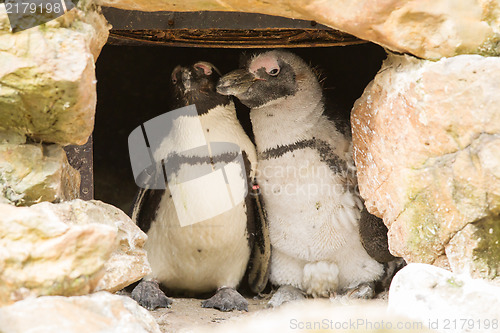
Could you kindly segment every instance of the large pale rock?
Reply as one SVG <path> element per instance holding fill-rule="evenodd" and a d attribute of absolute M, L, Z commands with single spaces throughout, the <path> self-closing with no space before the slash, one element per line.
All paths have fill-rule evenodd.
<path fill-rule="evenodd" d="M 396 274 L 392 282 L 389 293 L 389 311 L 422 322 L 429 327 L 440 332 L 497 332 L 500 327 L 500 286 L 480 279 L 476 280 L 466 276 L 456 275 L 446 270 L 426 264 L 410 264 Z"/>
<path fill-rule="evenodd" d="M 474 276 L 493 278 L 500 272 L 500 215 L 500 75 L 500 59 L 465 55 L 434 62 L 418 60 L 409 56 L 391 56 L 384 63 L 381 70 L 354 106 L 352 116 L 354 151 L 361 193 L 369 211 L 383 218 L 389 229 L 389 243 L 392 254 L 404 257 L 408 262 L 436 263 L 444 267 L 451 267 L 455 272 L 468 271 Z"/>
<path fill-rule="evenodd" d="M 458 1 L 454 0 L 381 0 L 346 1 L 342 0 L 318 0 L 310 2 L 302 0 L 304 7 L 302 11 L 314 17 L 317 21 L 350 33 L 363 39 L 369 40 L 393 50 L 412 54 L 427 59 L 436 59 L 471 53 L 495 55 L 500 54 L 500 2 L 496 0 L 462 0 Z"/>
<path fill-rule="evenodd" d="M 98 4 L 125 9 L 148 11 L 170 10 L 175 11 L 193 11 L 204 10 L 252 12 L 301 19 L 313 20 L 384 46 L 392 50 L 411 53 L 423 58 L 434 59 L 468 53 L 496 55 L 500 54 L 500 2 L 496 0 L 462 0 L 458 3 L 454 0 L 369 0 L 357 1 L 335 0 L 306 0 L 288 1 L 230 0 L 220 1 L 192 0 L 188 1 L 172 0 L 96 0 Z"/>
<path fill-rule="evenodd" d="M 95 291 L 105 290 L 111 292 L 117 291 L 137 281 L 152 271 L 147 260 L 147 254 L 143 247 L 146 241 L 147 237 L 126 214 L 119 209 L 111 205 L 95 200 L 90 201 L 74 200 L 75 201 L 62 203 L 56 206 L 47 204 L 41 204 L 37 206 L 47 208 L 52 207 L 54 213 L 67 223 L 81 226 L 92 225 L 98 223 L 110 226 L 117 232 L 117 237 L 118 245 L 104 265 L 105 273 L 96 286 Z"/>
<path fill-rule="evenodd" d="M 0 139 L 0 196 L 12 204 L 25 206 L 44 201 L 53 202 L 76 199 L 79 195 L 80 185 L 80 173 L 70 166 L 63 148 L 57 145 L 33 144 L 22 144 L 19 137 L 14 136 L 9 138 Z"/>
<path fill-rule="evenodd" d="M 0 331 L 4 333 L 24 333 L 28 332 L 47 333 L 63 332 L 68 333 L 160 333 L 159 327 L 152 316 L 129 297 L 113 295 L 103 291 L 92 295 L 67 297 L 57 296 L 48 296 L 24 300 L 17 303 L 0 309 L 0 320 L 1 324 Z"/>
<path fill-rule="evenodd" d="M 109 205 L 96 201 L 90 202 L 79 200 L 57 204 L 45 202 L 28 207 L 17 207 L 0 203 L 0 306 L 32 296 L 47 295 L 62 295 L 66 296 L 86 294 L 98 290 L 115 291 L 139 279 L 151 271 L 143 247 L 146 237 L 123 212 Z"/>
<path fill-rule="evenodd" d="M 89 293 L 93 291 L 104 274 L 104 265 L 115 248 L 117 235 L 115 229 L 109 226 L 99 224 L 80 226 L 71 226 L 67 224 L 54 214 L 53 204 L 43 203 L 29 207 L 16 207 L 5 204 L 0 204 L 0 306 L 12 303 L 31 296 L 48 295 L 80 295 Z"/>
<path fill-rule="evenodd" d="M 29 136 L 37 140 L 62 144 L 84 144 L 93 130 L 96 99 L 95 61 L 108 36 L 108 25 L 102 14 L 84 1 L 80 1 L 82 9 L 73 9 L 62 16 L 43 25 L 15 33 L 10 33 L 10 27 L 4 4 L 0 4 L 0 129 L 9 129 Z"/>

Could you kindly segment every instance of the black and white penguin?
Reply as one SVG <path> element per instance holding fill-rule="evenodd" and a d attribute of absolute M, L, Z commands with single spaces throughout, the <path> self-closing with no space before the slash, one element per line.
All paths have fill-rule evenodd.
<path fill-rule="evenodd" d="M 132 298 L 148 309 L 170 306 L 171 302 L 160 288 L 160 284 L 168 290 L 193 295 L 217 291 L 214 296 L 202 302 L 202 306 L 216 308 L 222 311 L 248 310 L 248 303 L 236 290 L 241 281 L 250 259 L 249 277 L 251 289 L 259 293 L 265 286 L 268 275 L 269 243 L 266 229 L 256 223 L 259 219 L 254 216 L 251 189 L 242 202 L 233 202 L 233 207 L 213 216 L 212 211 L 218 212 L 218 205 L 228 205 L 226 188 L 219 193 L 215 184 L 212 188 L 210 179 L 184 193 L 185 188 L 179 187 L 180 199 L 176 203 L 176 194 L 170 185 L 165 189 L 141 189 L 136 197 L 131 218 L 149 235 L 145 246 L 152 272 L 132 290 Z M 220 74 L 211 63 L 199 62 L 189 67 L 176 66 L 171 77 L 177 101 L 176 108 L 195 104 L 198 116 L 177 116 L 157 150 L 153 152 L 155 161 L 174 161 L 175 166 L 166 167 L 166 173 L 173 173 L 172 177 L 190 176 L 207 166 L 212 172 L 225 168 L 224 176 L 234 198 L 235 192 L 242 193 L 244 186 L 251 185 L 256 166 L 256 149 L 238 121 L 234 104 L 230 97 L 218 94 L 214 89 Z M 198 207 L 196 211 L 186 212 L 199 217 L 212 216 L 199 222 L 187 225 L 180 220 L 186 217 L 181 214 L 177 205 L 180 201 L 185 207 Z M 244 171 L 235 161 L 234 151 L 225 150 L 228 143 L 237 145 L 241 151 L 245 164 Z M 207 142 L 207 154 L 190 150 L 201 142 Z M 167 176 L 168 182 L 174 179 Z M 223 143 L 216 147 L 214 143 Z M 192 202 L 198 200 L 206 202 Z"/>
<path fill-rule="evenodd" d="M 339 126 L 326 117 L 322 89 L 315 74 L 301 58 L 287 51 L 273 50 L 253 57 L 243 69 L 236 70 L 223 76 L 217 85 L 217 92 L 226 95 L 233 95 L 252 110 L 250 114 L 258 153 L 258 169 L 257 176 L 267 213 L 272 249 L 270 275 L 270 280 L 273 284 L 281 286 L 271 300 L 270 305 L 279 305 L 285 299 L 289 300 L 291 290 L 295 290 L 296 298 L 302 297 L 302 293 L 323 297 L 341 293 L 357 294 L 363 297 L 373 294 L 374 282 L 383 275 L 384 266 L 369 255 L 362 244 L 359 225 L 363 203 L 356 189 L 357 183 L 356 172 L 352 155 L 352 142 L 349 134 L 342 133 Z"/>

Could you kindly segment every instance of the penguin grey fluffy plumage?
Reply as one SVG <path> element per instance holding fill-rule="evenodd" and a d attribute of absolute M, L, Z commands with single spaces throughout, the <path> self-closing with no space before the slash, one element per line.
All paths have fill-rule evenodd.
<path fill-rule="evenodd" d="M 167 186 L 166 190 L 143 189 L 137 195 L 131 218 L 149 235 L 145 246 L 152 271 L 132 292 L 132 297 L 145 307 L 150 309 L 169 306 L 171 302 L 159 288 L 159 284 L 164 285 L 166 289 L 191 295 L 217 291 L 213 297 L 203 302 L 202 306 L 216 308 L 223 311 L 236 310 L 247 310 L 247 301 L 235 290 L 240 283 L 247 267 L 252 251 L 253 242 L 257 239 L 264 242 L 258 234 L 262 232 L 262 228 L 256 228 L 250 197 L 223 213 L 195 224 L 182 226 L 180 224 L 172 194 Z M 252 180 L 256 165 L 256 153 L 255 148 L 238 121 L 234 104 L 231 99 L 215 92 L 215 84 L 220 76 L 217 70 L 211 63 L 199 62 L 189 67 L 176 67 L 171 75 L 177 103 L 174 107 L 180 107 L 195 104 L 198 112 L 198 117 L 180 117 L 174 120 L 173 128 L 178 129 L 167 134 L 159 149 L 153 153 L 155 160 L 159 161 L 168 157 L 166 152 L 161 149 L 165 144 L 181 153 L 200 140 L 200 133 L 195 133 L 201 123 L 204 139 L 209 144 L 215 142 L 233 143 L 239 146 L 245 159 L 247 178 Z M 254 260 L 250 284 L 254 290 L 261 291 L 267 282 L 267 263 L 258 261 L 267 256 L 261 252 L 269 251 L 269 244 L 254 250 L 254 257 L 261 257 Z M 219 158 L 223 162 L 227 152 L 222 151 L 203 161 L 190 156 L 180 157 L 179 173 L 198 167 L 204 163 L 214 165 Z M 243 177 L 238 174 L 226 177 Z M 221 193 L 212 193 L 216 198 Z M 240 184 L 242 179 L 236 179 Z"/>
<path fill-rule="evenodd" d="M 366 284 L 371 284 L 382 276 L 385 267 L 371 257 L 364 248 L 360 239 L 359 224 L 363 203 L 356 189 L 357 181 L 352 154 L 352 142 L 350 136 L 342 134 L 337 125 L 323 114 L 325 110 L 322 89 L 315 74 L 303 60 L 290 52 L 274 50 L 253 57 L 244 68 L 229 73 L 221 78 L 217 87 L 219 93 L 236 97 L 244 104 L 251 108 L 250 115 L 256 142 L 259 162 L 257 176 L 267 213 L 272 249 L 270 275 L 270 282 L 280 286 L 292 286 L 312 296 L 327 296 L 352 290 Z"/>

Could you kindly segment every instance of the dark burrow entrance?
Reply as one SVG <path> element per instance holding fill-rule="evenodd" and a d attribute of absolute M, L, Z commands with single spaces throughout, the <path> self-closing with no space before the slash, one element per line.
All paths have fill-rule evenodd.
<path fill-rule="evenodd" d="M 128 213 L 137 190 L 133 177 L 128 153 L 127 140 L 131 131 L 146 121 L 156 116 L 172 110 L 172 99 L 169 83 L 172 70 L 178 65 L 189 65 L 201 60 L 213 63 L 223 74 L 238 68 L 241 54 L 259 52 L 258 49 L 243 49 L 221 48 L 156 46 L 145 44 L 138 44 L 134 46 L 106 45 L 103 49 L 96 64 L 97 88 L 98 99 L 94 135 L 94 172 L 95 198 L 114 205 Z M 339 115 L 348 119 L 353 104 L 378 71 L 385 56 L 383 48 L 371 43 L 357 45 L 329 47 L 305 47 L 288 49 L 300 56 L 317 69 L 321 76 L 326 97 Z M 246 131 L 251 134 L 248 110 L 238 102 L 237 107 L 238 115 Z"/>

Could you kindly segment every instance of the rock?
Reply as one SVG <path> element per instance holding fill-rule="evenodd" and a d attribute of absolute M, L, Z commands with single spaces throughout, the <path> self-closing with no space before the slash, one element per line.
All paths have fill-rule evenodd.
<path fill-rule="evenodd" d="M 7 129 L 29 136 L 35 140 L 63 144 L 84 144 L 93 130 L 96 101 L 96 84 L 94 62 L 107 39 L 109 27 L 101 13 L 88 1 L 80 1 L 81 9 L 73 9 L 62 16 L 43 25 L 11 34 L 5 6 L 0 4 L 0 130 Z"/>
<path fill-rule="evenodd" d="M 90 201 L 75 200 L 58 204 L 53 204 L 46 202 L 27 207 L 17 207 L 0 203 L 0 306 L 32 296 L 47 295 L 60 295 L 67 296 L 87 294 L 99 290 L 115 291 L 138 280 L 151 271 L 143 247 L 146 237 L 125 214 L 118 209 L 98 201 Z"/>
<path fill-rule="evenodd" d="M 22 144 L 20 136 L 3 137 L 3 141 L 0 133 L 0 195 L 5 201 L 15 205 L 28 206 L 41 201 L 56 202 L 75 199 L 79 197 L 80 183 L 80 173 L 70 166 L 63 148 L 57 145 L 33 144 Z"/>
<path fill-rule="evenodd" d="M 58 216 L 54 214 L 53 204 L 43 203 L 29 207 L 16 207 L 5 204 L 0 204 L 0 306 L 24 299 L 31 296 L 48 295 L 80 295 L 89 293 L 93 291 L 104 274 L 104 265 L 116 246 L 117 235 L 115 229 L 109 226 L 97 224 L 80 226 L 68 225 Z"/>
<path fill-rule="evenodd" d="M 371 41 L 395 51 L 403 53 L 410 53 L 419 57 L 429 59 L 436 59 L 464 54 L 500 55 L 500 17 L 498 13 L 500 9 L 500 4 L 499 0 L 487 1 L 461 0 L 459 6 L 455 0 L 384 0 L 349 2 L 350 1 L 322 0 L 309 1 L 303 0 L 295 6 L 302 7 L 302 12 L 319 22 L 349 33 L 363 39 Z"/>
<path fill-rule="evenodd" d="M 402 332 L 429 332 L 421 321 L 409 321 L 408 317 L 391 314 L 386 311 L 386 304 L 380 301 L 346 302 L 323 300 L 316 299 L 301 301 L 285 304 L 274 310 L 262 310 L 245 316 L 232 319 L 214 328 L 200 327 L 191 331 L 198 332 L 216 333 L 231 332 L 247 333 L 260 332 L 334 332 Z"/>
<path fill-rule="evenodd" d="M 500 327 L 500 314 L 498 310 L 500 306 L 500 286 L 484 280 L 470 278 L 465 275 L 457 275 L 440 268 L 425 264 L 409 264 L 395 275 L 389 293 L 389 311 L 424 323 L 429 327 L 441 332 L 497 332 Z"/>
<path fill-rule="evenodd" d="M 0 133 L 0 145 L 3 144 L 11 144 L 15 145 L 24 144 L 26 143 L 26 137 L 17 133 L 14 131 L 5 130 L 1 130 Z"/>
<path fill-rule="evenodd" d="M 202 0 L 185 2 L 134 0 L 96 0 L 101 5 L 131 10 L 152 11 L 170 10 L 179 11 L 197 11 L 202 10 L 251 12 L 282 16 L 298 19 L 312 20 L 376 43 L 395 51 L 410 53 L 422 58 L 435 59 L 463 54 L 500 55 L 500 4 L 499 0 L 485 1 L 462 0 L 458 6 L 455 0 L 383 0 L 367 1 L 307 0 L 268 2 L 253 0 L 241 0 L 211 1 Z"/>
<path fill-rule="evenodd" d="M 48 333 L 60 332 L 75 333 L 160 333 L 159 327 L 152 316 L 129 297 L 114 295 L 104 292 L 99 292 L 92 295 L 67 297 L 57 296 L 48 296 L 24 300 L 0 309 L 0 318 L 2 333 L 23 333 L 27 332 Z"/>
<path fill-rule="evenodd" d="M 493 279 L 499 276 L 500 272 L 500 258 L 499 243 L 500 237 L 499 216 L 494 217 L 490 216 L 472 224 L 468 224 L 454 236 L 446 247 L 445 251 L 451 270 L 455 272 L 472 272 L 472 276 Z"/>
<path fill-rule="evenodd" d="M 96 286 L 95 291 L 105 290 L 111 292 L 117 291 L 139 280 L 151 272 L 146 252 L 143 247 L 147 239 L 146 234 L 142 232 L 128 216 L 119 209 L 111 205 L 95 200 L 90 201 L 74 200 L 75 201 L 62 203 L 56 206 L 48 204 L 44 204 L 36 205 L 48 210 L 48 206 L 53 207 L 53 212 L 67 223 L 81 226 L 90 225 L 98 223 L 108 225 L 116 230 L 119 245 L 112 253 L 110 257 L 105 264 L 105 273 Z"/>
<path fill-rule="evenodd" d="M 475 277 L 493 278 L 499 274 L 500 254 L 498 244 L 500 233 L 500 118 L 500 58 L 465 55 L 433 62 L 420 60 L 407 56 L 390 55 L 375 78 L 355 104 L 352 115 L 354 154 L 357 167 L 360 191 L 370 212 L 382 218 L 389 229 L 389 247 L 394 255 L 403 257 L 407 262 L 436 263 L 443 267 L 450 266 L 456 273 L 466 269 Z"/>

